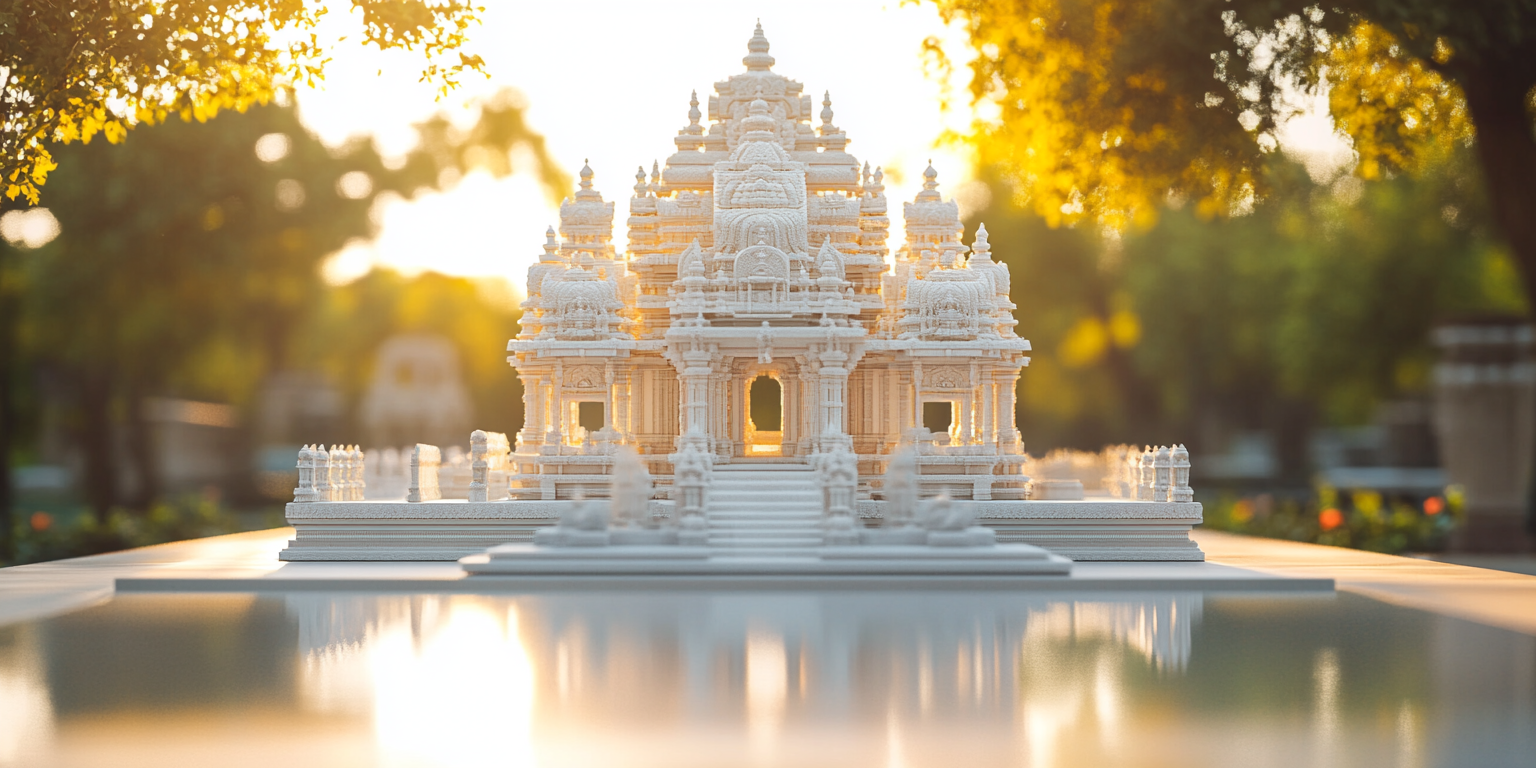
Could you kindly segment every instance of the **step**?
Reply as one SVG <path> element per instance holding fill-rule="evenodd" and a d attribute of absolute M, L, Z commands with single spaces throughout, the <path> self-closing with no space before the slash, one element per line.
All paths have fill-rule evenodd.
<path fill-rule="evenodd" d="M 738 549 L 752 549 L 764 551 L 771 551 L 786 548 L 820 547 L 824 538 L 820 535 L 808 536 L 785 537 L 757 537 L 738 539 L 734 539 L 711 536 L 709 542 L 711 547 Z"/>
<path fill-rule="evenodd" d="M 745 475 L 735 476 L 731 475 L 723 476 L 715 475 L 714 480 L 715 487 L 740 487 L 740 485 L 776 485 L 781 488 L 805 488 L 809 490 L 816 487 L 816 475 Z"/>
<path fill-rule="evenodd" d="M 789 558 L 799 558 L 816 559 L 819 554 L 819 544 L 815 546 L 803 547 L 790 547 L 774 549 L 764 548 L 747 548 L 733 549 L 715 554 L 713 557 L 734 560 L 766 560 L 777 561 Z"/>
<path fill-rule="evenodd" d="M 718 507 L 712 506 L 707 515 L 708 519 L 731 520 L 753 519 L 774 520 L 788 519 L 812 521 L 819 521 L 823 516 L 820 510 L 815 508 L 768 510 L 764 510 L 756 506 L 730 507 Z"/>
<path fill-rule="evenodd" d="M 796 513 L 821 513 L 821 506 L 818 502 L 792 500 L 786 501 L 767 501 L 758 499 L 750 500 L 726 500 L 710 499 L 709 508 L 710 512 L 719 511 L 736 511 L 740 512 L 759 511 L 765 514 Z"/>
<path fill-rule="evenodd" d="M 759 522 L 749 523 L 723 523 L 712 526 L 709 530 L 712 534 L 730 535 L 739 538 L 750 535 L 767 535 L 771 536 L 784 535 L 801 535 L 820 534 L 821 528 L 816 526 L 809 526 L 799 523 L 787 523 L 777 525 Z"/>
<path fill-rule="evenodd" d="M 771 490 L 775 491 L 819 494 L 821 489 L 813 483 L 803 485 L 783 480 L 767 480 L 746 482 L 736 481 L 728 481 L 717 478 L 711 487 L 711 491 L 762 491 Z"/>
<path fill-rule="evenodd" d="M 714 479 L 749 478 L 816 478 L 816 474 L 810 470 L 800 470 L 780 470 L 780 472 L 762 472 L 762 470 L 737 470 L 733 473 L 728 470 L 714 470 Z"/>
<path fill-rule="evenodd" d="M 820 500 L 823 495 L 816 489 L 803 489 L 791 487 L 768 485 L 760 487 L 744 487 L 732 485 L 716 485 L 708 491 L 710 498 L 723 497 L 773 498 L 794 498 Z"/>
<path fill-rule="evenodd" d="M 805 471 L 814 469 L 813 465 L 803 462 L 763 463 L 753 462 L 733 462 L 728 464 L 722 464 L 716 463 L 712 468 L 717 471 L 739 472 L 744 471 L 777 472 L 786 472 Z"/>

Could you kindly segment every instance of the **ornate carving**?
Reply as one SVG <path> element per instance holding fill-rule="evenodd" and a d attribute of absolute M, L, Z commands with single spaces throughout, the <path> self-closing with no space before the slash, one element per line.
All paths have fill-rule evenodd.
<path fill-rule="evenodd" d="M 968 372 L 958 367 L 947 366 L 925 370 L 925 383 L 929 388 L 942 389 L 964 389 L 970 387 L 970 378 Z"/>
<path fill-rule="evenodd" d="M 592 390 L 600 390 L 605 387 L 606 381 L 603 369 L 596 365 L 577 365 L 565 370 L 564 385 L 573 389 Z"/>

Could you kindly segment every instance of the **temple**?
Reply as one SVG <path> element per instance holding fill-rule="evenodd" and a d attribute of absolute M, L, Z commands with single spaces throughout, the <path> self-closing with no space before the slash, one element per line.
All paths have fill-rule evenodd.
<path fill-rule="evenodd" d="M 592 188 L 593 170 L 583 166 L 579 191 L 561 205 L 559 237 L 551 230 L 538 263 L 529 269 L 521 332 L 507 347 L 524 387 L 525 424 L 515 437 L 513 498 L 550 500 L 607 495 L 614 445 L 632 446 L 663 483 L 672 475 L 671 457 L 688 442 L 710 455 L 715 465 L 803 463 L 837 443 L 857 454 L 861 496 L 868 498 L 890 455 L 901 445 L 916 445 L 923 492 L 977 500 L 1024 499 L 1023 446 L 1015 422 L 1015 388 L 1030 345 L 1015 333 L 1007 266 L 992 260 L 984 225 L 967 248 L 956 202 L 943 200 L 933 167 L 924 172 L 924 190 L 902 207 L 908 242 L 888 265 L 888 205 L 880 171 L 848 154 L 849 135 L 834 124 L 830 94 L 817 107 L 801 83 L 772 71 L 774 61 L 760 24 L 748 44 L 746 71 L 717 82 L 707 105 L 708 125 L 696 93 L 665 165 L 639 169 L 629 206 L 627 254 L 612 245 L 615 206 Z"/>
<path fill-rule="evenodd" d="M 984 225 L 966 246 L 957 203 L 945 200 L 931 166 L 915 199 L 901 206 L 907 243 L 891 255 L 883 173 L 853 158 L 825 94 L 819 112 L 801 84 L 776 72 L 760 25 L 747 45 L 746 71 L 716 83 L 705 113 L 695 93 L 669 159 L 636 173 L 624 254 L 613 245 L 615 206 L 594 189 L 588 166 L 528 275 L 520 332 L 507 346 L 523 387 L 525 422 L 514 436 L 476 430 L 469 449 L 418 444 L 404 450 L 309 446 L 298 454 L 298 486 L 286 517 L 296 530 L 283 560 L 459 560 L 469 572 L 510 576 L 637 573 L 827 576 L 888 573 L 1064 575 L 1073 560 L 1202 560 L 1188 533 L 1203 514 L 1188 485 L 1189 459 L 1182 447 L 1112 447 L 1099 455 L 1048 456 L 1031 464 L 1015 424 L 1015 391 L 1031 345 L 1015 333 L 1008 268 L 992 259 Z"/>

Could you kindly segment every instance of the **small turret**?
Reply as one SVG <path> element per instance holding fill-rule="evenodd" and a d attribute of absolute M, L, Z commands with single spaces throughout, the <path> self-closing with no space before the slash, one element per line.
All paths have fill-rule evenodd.
<path fill-rule="evenodd" d="M 760 19 L 755 28 L 754 34 L 748 43 L 749 54 L 743 58 L 743 64 L 747 65 L 748 71 L 759 72 L 768 72 L 776 61 L 769 53 L 769 43 L 764 34 Z"/>

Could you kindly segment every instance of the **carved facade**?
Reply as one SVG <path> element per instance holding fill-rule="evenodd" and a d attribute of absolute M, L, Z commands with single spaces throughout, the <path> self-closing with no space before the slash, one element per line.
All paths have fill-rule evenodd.
<path fill-rule="evenodd" d="M 559 237 L 551 230 L 539 262 L 529 269 L 521 332 L 507 347 L 524 387 L 525 425 L 515 438 L 513 496 L 535 500 L 606 495 L 615 449 L 631 445 L 663 482 L 671 480 L 675 455 L 686 446 L 719 464 L 754 461 L 809 461 L 816 454 L 847 449 L 857 456 L 860 495 L 868 497 L 897 446 L 915 444 L 924 493 L 979 500 L 1024 498 L 1023 447 L 1014 420 L 1016 383 L 1030 344 L 1015 334 L 1007 266 L 992 261 L 984 227 L 967 248 L 956 203 L 944 200 L 931 166 L 921 193 L 903 207 L 908 242 L 890 262 L 884 175 L 846 153 L 848 135 L 834 125 L 830 97 L 824 95 L 818 115 L 802 84 L 771 71 L 773 60 L 760 26 L 748 44 L 747 70 L 715 84 L 705 115 L 695 94 L 668 161 L 638 172 L 629 208 L 627 253 L 617 254 L 611 242 L 615 206 L 591 187 L 592 169 L 582 168 L 580 189 L 562 205 Z M 753 397 L 779 399 L 779 424 L 755 424 Z"/>

